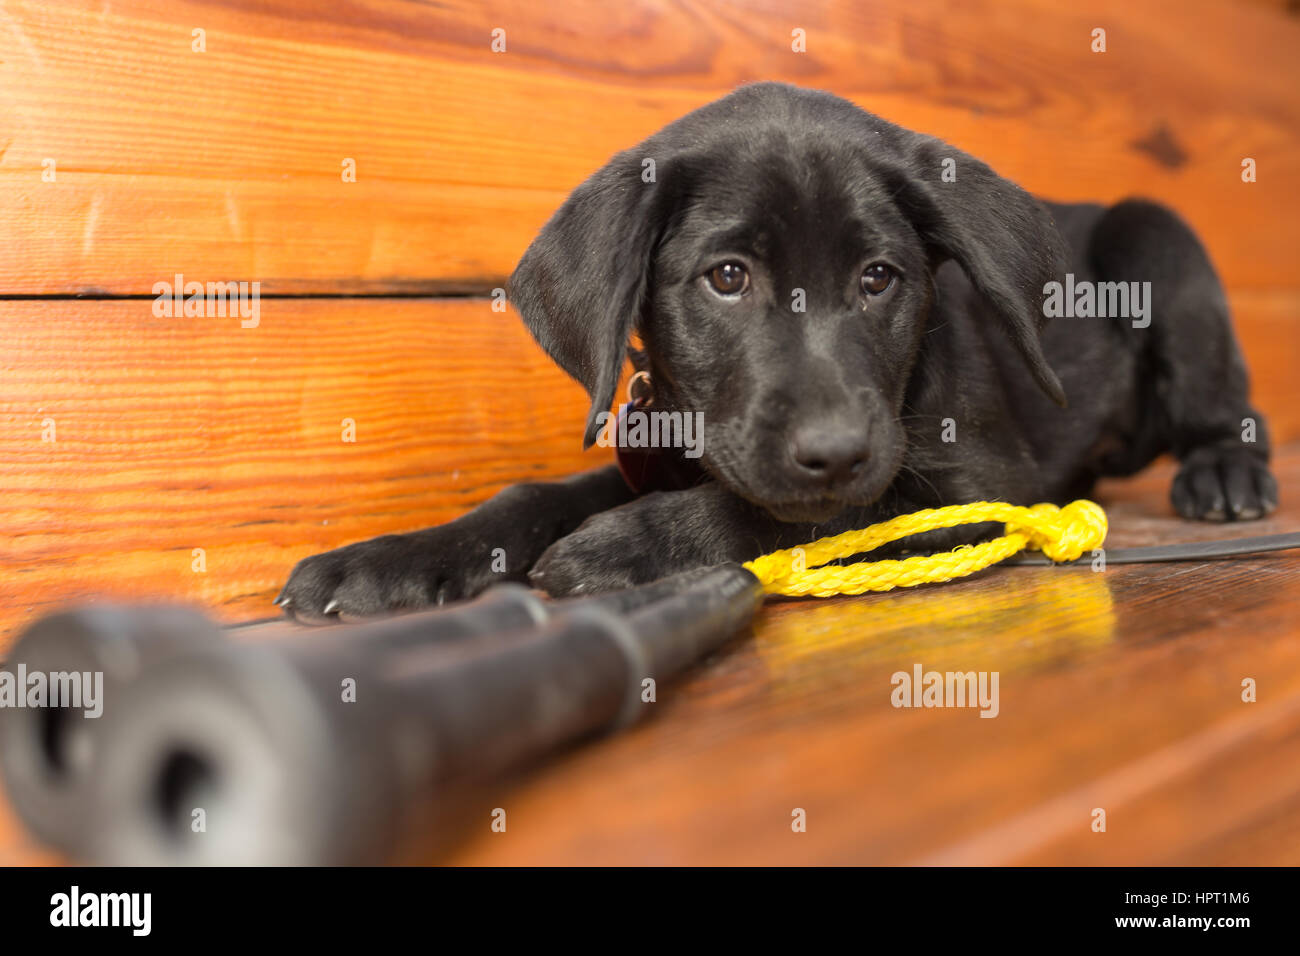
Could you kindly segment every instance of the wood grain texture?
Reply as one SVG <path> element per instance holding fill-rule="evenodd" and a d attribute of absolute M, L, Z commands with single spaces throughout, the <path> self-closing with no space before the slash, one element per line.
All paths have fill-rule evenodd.
<path fill-rule="evenodd" d="M 450 519 L 519 479 L 567 474 L 604 464 L 608 452 L 580 450 L 587 396 L 537 348 L 515 314 L 493 312 L 489 300 L 262 300 L 259 327 L 242 330 L 237 319 L 155 319 L 150 300 L 103 302 L 0 302 L 5 359 L 0 395 L 0 625 L 9 636 L 16 625 L 62 602 L 112 596 L 197 600 L 227 621 L 274 616 L 270 601 L 295 561 L 307 554 L 382 533 L 413 530 Z M 191 572 L 193 548 L 206 551 L 206 573 Z M 343 419 L 355 420 L 356 442 L 343 441 Z M 50 421 L 56 441 L 44 441 Z"/>
<path fill-rule="evenodd" d="M 146 296 L 160 279 L 262 281 L 264 294 L 446 293 L 494 288 L 565 194 L 613 153 L 743 82 L 775 78 L 835 91 L 894 121 L 948 139 L 1039 194 L 1066 200 L 1146 195 L 1170 203 L 1201 233 L 1229 289 L 1257 400 L 1280 440 L 1300 439 L 1300 192 L 1300 21 L 1281 0 L 1104 0 L 1079 6 L 1048 0 L 781 0 L 646 0 L 566 3 L 241 0 L 19 2 L 0 5 L 0 343 L 0 657 L 19 626 L 65 602 L 108 598 L 193 600 L 227 623 L 257 622 L 297 558 L 355 540 L 449 520 L 513 481 L 568 474 L 609 460 L 579 447 L 586 396 L 550 364 L 511 313 L 494 313 L 486 299 L 262 299 L 260 327 L 240 330 L 237 319 L 155 319 L 149 301 L 10 301 L 13 295 Z M 1213 563 L 1082 570 L 1000 569 L 945 587 L 868 598 L 771 604 L 756 627 L 662 697 L 658 719 L 503 784 L 488 802 L 509 809 L 508 834 L 472 834 L 448 860 L 461 863 L 908 862 L 1300 864 L 1300 558 L 1283 554 Z M 1250 529 L 1181 523 L 1168 514 L 1169 465 L 1099 493 L 1112 516 L 1112 546 L 1300 529 L 1300 443 L 1279 462 L 1284 512 Z M 894 711 L 888 676 L 918 662 L 928 669 L 999 670 L 1004 704 L 996 721 L 965 711 Z M 0 864 L 57 862 L 25 839 L 0 798 Z M 794 806 L 809 811 L 809 833 L 789 832 Z M 1241 678 L 1259 681 L 1259 703 L 1240 702 Z M 1109 811 L 1107 834 L 1087 829 L 1095 806 Z M 1258 160 L 1259 182 L 1240 182 L 1244 156 Z M 1108 30 L 1108 52 L 1088 51 L 1093 28 Z M 808 53 L 790 52 L 793 28 L 807 30 Z M 507 53 L 490 52 L 494 27 L 507 30 Z M 356 159 L 358 182 L 341 181 L 342 158 Z M 206 53 L 191 51 L 193 29 L 206 30 Z M 205 549 L 206 572 L 192 571 L 193 548 Z M 356 443 L 343 442 L 342 420 L 356 421 Z"/>
<path fill-rule="evenodd" d="M 756 627 L 659 699 L 657 717 L 631 733 L 596 742 L 500 788 L 483 811 L 483 827 L 448 859 L 463 864 L 609 863 L 690 864 L 818 863 L 1300 864 L 1300 772 L 1300 646 L 1295 639 L 1300 600 L 1300 557 L 1293 552 L 1232 561 L 1081 569 L 1000 569 L 951 585 L 877 596 L 769 605 Z M 899 710 L 890 706 L 891 675 L 920 663 L 928 670 L 999 670 L 1001 712 L 994 720 L 963 709 Z M 1107 487 L 1113 547 L 1242 533 L 1162 518 L 1170 468 L 1162 467 L 1139 481 Z M 1286 510 L 1260 531 L 1300 530 L 1300 503 L 1292 494 Z M 1300 447 L 1293 446 L 1280 467 L 1286 489 L 1300 484 Z M 507 809 L 507 833 L 489 833 L 491 806 Z M 1259 683 L 1259 702 L 1243 703 L 1241 681 L 1250 676 Z M 791 833 L 791 811 L 807 811 L 808 832 Z M 1096 806 L 1108 811 L 1105 834 L 1089 829 Z"/>
<path fill-rule="evenodd" d="M 769 602 L 757 624 L 678 683 L 659 687 L 655 716 L 629 732 L 588 743 L 482 793 L 481 831 L 471 831 L 437 862 L 476 865 L 591 864 L 1196 864 L 1299 865 L 1300 853 L 1300 554 L 1290 552 L 1213 562 L 1089 568 L 997 568 L 952 584 L 857 598 Z M 1111 514 L 1111 547 L 1232 536 L 1248 529 L 1184 522 L 1166 515 L 1165 499 L 1172 467 L 1164 464 L 1134 482 L 1108 483 L 1099 496 Z M 1000 715 L 985 720 L 969 709 L 894 709 L 891 674 L 917 664 L 930 671 L 998 670 Z M 1300 443 L 1279 457 L 1284 509 L 1248 533 L 1300 531 Z M 0 799 L 0 864 L 59 862 L 30 843 Z M 250 641 L 296 625 L 277 623 L 243 630 Z M 790 831 L 792 809 L 807 811 L 807 833 Z M 1257 681 L 1258 702 L 1242 702 L 1242 679 Z M 491 812 L 506 809 L 507 831 L 491 833 Z M 1091 832 L 1092 811 L 1107 812 L 1106 833 Z"/>
<path fill-rule="evenodd" d="M 609 461 L 607 451 L 579 449 L 586 394 L 551 364 L 512 311 L 494 313 L 489 300 L 262 299 L 258 328 L 242 329 L 238 318 L 155 318 L 150 300 L 0 302 L 0 335 L 5 344 L 0 406 L 0 650 L 22 624 L 66 601 L 115 596 L 196 600 L 230 623 L 263 618 L 293 563 L 305 555 L 384 533 L 419 529 L 454 518 L 514 481 L 573 473 Z M 1280 440 L 1300 436 L 1300 325 L 1294 322 L 1300 295 L 1249 293 L 1234 298 L 1239 330 L 1253 372 L 1254 396 Z M 207 572 L 191 572 L 193 548 L 205 549 Z M 343 419 L 355 419 L 357 442 L 343 442 Z M 56 441 L 44 441 L 51 421 Z"/>
<path fill-rule="evenodd" d="M 568 474 L 605 463 L 608 452 L 579 450 L 586 395 L 546 359 L 513 312 L 494 313 L 488 300 L 263 300 L 259 327 L 244 330 L 235 318 L 155 318 L 151 301 L 0 302 L 0 334 L 7 345 L 0 394 L 0 648 L 24 622 L 65 601 L 109 597 L 195 599 L 229 622 L 263 618 L 293 562 L 308 554 L 383 533 L 421 528 L 451 519 L 514 481 Z M 1300 388 L 1293 371 L 1300 356 L 1300 328 L 1291 319 L 1300 297 L 1251 294 L 1235 301 L 1245 349 L 1253 369 L 1255 398 L 1280 438 L 1300 437 Z M 207 572 L 191 572 L 192 549 L 205 549 Z M 343 419 L 356 421 L 356 443 L 343 442 Z"/>
<path fill-rule="evenodd" d="M 10 240 L 0 247 L 0 294 L 144 293 L 176 272 L 207 280 L 261 280 L 264 292 L 428 291 L 497 285 L 565 194 L 617 150 L 633 146 L 666 122 L 748 80 L 781 79 L 833 90 L 896 122 L 941 136 L 1033 190 L 1053 198 L 1114 200 L 1136 192 L 1169 202 L 1199 229 L 1230 287 L 1292 287 L 1300 246 L 1300 101 L 1300 22 L 1277 9 L 1218 0 L 1099 1 L 1083 9 L 1049 0 L 771 2 L 766 0 L 419 4 L 390 0 L 243 2 L 7 2 L 0 15 L 0 205 Z M 1249 155 L 1260 164 L 1257 184 L 1241 183 L 1241 160 Z M 1107 53 L 1090 52 L 1091 30 L 1108 30 Z M 794 28 L 807 30 L 807 53 L 790 51 Z M 357 183 L 341 181 L 343 158 L 357 160 Z M 491 52 L 491 30 L 506 29 L 506 53 Z M 206 29 L 206 53 L 190 49 L 195 28 Z M 57 181 L 41 181 L 43 160 L 56 160 Z"/>

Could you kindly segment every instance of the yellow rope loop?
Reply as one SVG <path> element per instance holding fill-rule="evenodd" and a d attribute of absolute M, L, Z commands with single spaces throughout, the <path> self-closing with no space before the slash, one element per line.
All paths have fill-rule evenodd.
<path fill-rule="evenodd" d="M 1007 522 L 1008 533 L 1019 531 L 1028 534 L 1030 548 L 1041 551 L 1054 562 L 1074 561 L 1083 554 L 1101 546 L 1105 539 L 1108 528 L 1106 515 L 1100 506 L 1090 500 L 1076 500 L 1059 509 L 1052 504 L 1040 504 L 1027 509 L 1028 520 Z"/>
<path fill-rule="evenodd" d="M 761 581 L 766 592 L 792 596 L 854 594 L 947 581 L 970 574 L 1001 561 L 1027 547 L 1041 550 L 1055 562 L 1070 561 L 1103 544 L 1108 527 L 1104 511 L 1092 501 L 1079 500 L 1060 508 L 1046 503 L 1027 508 L 1000 502 L 980 502 L 921 511 L 857 530 L 821 539 L 799 548 L 781 550 L 760 557 L 744 565 Z M 937 554 L 826 567 L 828 562 L 873 550 L 889 542 L 916 534 L 962 524 L 997 521 L 1006 524 L 1006 534 L 993 540 Z"/>

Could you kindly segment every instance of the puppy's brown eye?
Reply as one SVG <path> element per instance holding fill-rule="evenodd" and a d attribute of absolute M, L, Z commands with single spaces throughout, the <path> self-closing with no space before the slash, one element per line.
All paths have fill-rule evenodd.
<path fill-rule="evenodd" d="M 867 267 L 863 273 L 861 282 L 862 290 L 869 295 L 880 295 L 889 288 L 893 281 L 895 273 L 889 266 L 879 263 Z"/>
<path fill-rule="evenodd" d="M 734 262 L 728 262 L 713 269 L 709 274 L 709 281 L 715 291 L 726 296 L 734 296 L 742 294 L 749 286 L 749 275 L 744 266 Z"/>

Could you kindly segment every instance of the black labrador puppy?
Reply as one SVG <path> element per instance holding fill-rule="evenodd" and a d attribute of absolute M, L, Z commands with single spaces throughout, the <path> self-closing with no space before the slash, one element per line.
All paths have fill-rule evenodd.
<path fill-rule="evenodd" d="M 688 414 L 702 423 L 701 455 L 664 450 L 661 488 L 632 490 L 614 466 L 559 482 L 515 485 L 449 525 L 378 538 L 305 559 L 294 569 L 278 603 L 300 620 L 360 617 L 467 597 L 500 580 L 527 580 L 554 596 L 619 588 L 692 568 L 737 561 L 917 509 L 983 499 L 1062 502 L 1088 494 L 1098 477 L 1131 475 L 1167 451 L 1182 461 L 1171 498 L 1180 515 L 1205 520 L 1259 519 L 1278 503 L 1265 422 L 1247 401 L 1247 379 L 1220 284 L 1197 237 L 1172 212 L 1135 199 L 1112 206 L 1041 203 L 976 159 L 936 139 L 900 128 L 827 93 L 767 82 L 745 87 L 684 117 L 610 162 L 575 190 L 528 249 L 510 281 L 510 298 L 541 345 L 592 397 L 585 442 L 591 445 L 608 414 L 634 329 L 645 347 L 633 357 L 649 377 L 652 412 Z M 979 526 L 913 538 L 903 548 L 949 547 L 996 530 Z"/>

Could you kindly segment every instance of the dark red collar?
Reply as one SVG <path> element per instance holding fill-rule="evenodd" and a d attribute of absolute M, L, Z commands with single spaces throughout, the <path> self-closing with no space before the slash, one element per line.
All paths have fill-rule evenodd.
<path fill-rule="evenodd" d="M 705 474 L 697 459 L 687 459 L 680 448 L 659 448 L 627 447 L 619 443 L 620 436 L 626 435 L 625 423 L 628 412 L 643 409 L 644 399 L 638 398 L 620 406 L 616 419 L 611 425 L 617 463 L 623 478 L 631 490 L 638 495 L 656 491 L 683 490 L 698 484 Z"/>

